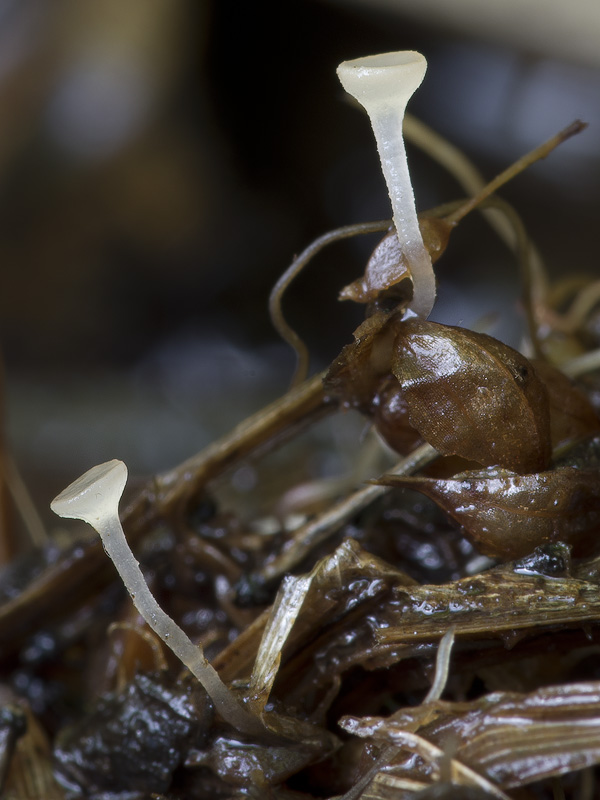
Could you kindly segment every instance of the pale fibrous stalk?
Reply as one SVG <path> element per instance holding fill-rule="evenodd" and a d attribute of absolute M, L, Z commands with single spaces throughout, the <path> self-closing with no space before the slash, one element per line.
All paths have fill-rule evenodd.
<path fill-rule="evenodd" d="M 404 264 L 398 266 L 400 276 L 408 266 L 413 282 L 413 297 L 408 307 L 419 316 L 427 318 L 433 307 L 436 295 L 435 277 L 430 255 L 423 241 L 417 216 L 413 191 L 409 173 L 402 131 L 403 119 L 407 103 L 424 78 L 427 62 L 421 54 L 413 51 L 399 51 L 342 62 L 338 68 L 338 76 L 345 90 L 354 97 L 366 110 L 371 122 L 392 206 L 394 223 Z"/>

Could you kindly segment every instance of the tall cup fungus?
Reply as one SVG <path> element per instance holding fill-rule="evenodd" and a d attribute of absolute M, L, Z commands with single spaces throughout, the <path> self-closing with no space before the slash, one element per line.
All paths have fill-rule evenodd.
<path fill-rule="evenodd" d="M 392 205 L 394 223 L 398 237 L 402 263 L 398 264 L 398 280 L 405 276 L 407 266 L 413 281 L 413 298 L 409 306 L 419 317 L 427 317 L 434 305 L 436 293 L 435 278 L 429 253 L 425 247 L 419 226 L 402 133 L 402 126 L 407 102 L 423 80 L 426 69 L 426 59 L 415 51 L 400 51 L 343 62 L 338 68 L 337 74 L 345 90 L 355 98 L 366 110 L 372 125 L 385 178 Z M 392 275 L 388 282 L 390 286 L 395 282 Z"/>
<path fill-rule="evenodd" d="M 113 562 L 137 609 L 149 626 L 178 657 L 203 686 L 213 701 L 219 714 L 239 731 L 261 736 L 266 732 L 263 722 L 244 708 L 204 656 L 201 646 L 193 643 L 186 634 L 166 613 L 157 602 L 150 591 L 138 563 L 128 545 L 119 517 L 118 507 L 127 479 L 127 467 L 123 462 L 115 459 L 92 468 L 65 489 L 51 503 L 52 510 L 62 518 L 80 519 L 93 526 L 100 536 L 105 550 Z"/>

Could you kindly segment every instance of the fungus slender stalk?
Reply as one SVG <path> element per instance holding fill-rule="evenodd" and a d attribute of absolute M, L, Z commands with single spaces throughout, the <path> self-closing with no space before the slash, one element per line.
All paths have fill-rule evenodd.
<path fill-rule="evenodd" d="M 445 688 L 447 682 L 449 671 L 451 653 L 455 638 L 455 628 L 453 625 L 444 635 L 441 640 L 439 646 L 436 661 L 435 676 L 431 687 L 423 702 L 425 704 L 439 700 Z"/>
<path fill-rule="evenodd" d="M 138 563 L 128 545 L 119 519 L 118 506 L 127 478 L 127 467 L 122 461 L 113 460 L 92 468 L 58 495 L 51 504 L 51 508 L 58 516 L 83 520 L 95 528 L 102 540 L 105 551 L 113 562 L 135 606 L 150 627 L 166 644 L 201 683 L 213 701 L 219 714 L 239 731 L 254 735 L 264 735 L 267 729 L 259 718 L 246 710 L 223 682 L 216 671 L 206 659 L 200 646 L 193 643 L 185 633 L 161 608 L 148 588 Z"/>
<path fill-rule="evenodd" d="M 418 316 L 427 317 L 433 308 L 436 294 L 435 279 L 430 256 L 424 244 L 419 226 L 407 162 L 402 130 L 403 119 L 407 102 L 421 83 L 426 72 L 426 59 L 415 51 L 404 51 L 373 56 L 344 62 L 337 69 L 338 76 L 345 90 L 354 97 L 366 110 L 373 128 L 383 171 L 391 201 L 394 221 L 403 257 L 410 271 L 413 282 L 413 298 L 409 306 Z"/>

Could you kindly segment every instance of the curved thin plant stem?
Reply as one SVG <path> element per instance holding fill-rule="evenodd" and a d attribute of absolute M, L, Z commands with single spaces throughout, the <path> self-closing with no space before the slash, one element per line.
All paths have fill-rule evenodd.
<path fill-rule="evenodd" d="M 600 349 L 595 349 L 561 364 L 560 368 L 563 373 L 572 379 L 576 378 L 586 373 L 600 369 Z"/>
<path fill-rule="evenodd" d="M 600 279 L 586 284 L 577 294 L 568 310 L 563 317 L 564 326 L 567 331 L 576 331 L 583 323 L 585 319 L 600 301 Z"/>
<path fill-rule="evenodd" d="M 47 544 L 49 540 L 48 534 L 34 502 L 11 453 L 6 450 L 0 460 L 0 467 L 10 493 L 24 523 L 32 543 L 36 546 L 41 547 Z"/>
<path fill-rule="evenodd" d="M 487 184 L 477 169 L 461 151 L 423 123 L 407 114 L 404 123 L 404 131 L 407 138 L 450 172 L 464 189 L 473 195 L 468 201 L 449 205 L 445 214 L 428 212 L 429 215 L 443 216 L 447 223 L 456 224 L 475 208 L 479 207 L 484 216 L 500 237 L 512 250 L 516 250 L 522 263 L 528 267 L 523 271 L 524 302 L 526 309 L 530 337 L 537 356 L 541 354 L 533 308 L 535 299 L 541 302 L 547 291 L 547 283 L 540 254 L 526 235 L 524 227 L 511 206 L 483 202 L 502 186 L 535 162 L 546 157 L 560 144 L 585 129 L 587 124 L 577 120 L 551 138 L 520 158 Z M 504 212 L 504 220 L 494 213 L 497 207 Z M 572 316 L 576 318 L 581 311 L 578 307 L 573 309 Z M 581 305 L 585 307 L 585 301 L 581 299 Z"/>
<path fill-rule="evenodd" d="M 553 308 L 561 307 L 573 302 L 573 300 L 580 291 L 589 285 L 589 279 L 582 274 L 580 275 L 571 275 L 566 277 L 562 277 L 558 282 L 549 287 L 546 296 L 547 305 Z"/>
<path fill-rule="evenodd" d="M 535 310 L 540 304 L 546 293 L 547 285 L 545 274 L 539 254 L 530 239 L 519 215 L 509 203 L 496 195 L 492 195 L 481 200 L 478 206 L 471 206 L 470 210 L 476 208 L 483 213 L 489 210 L 500 211 L 506 221 L 506 226 L 501 226 L 503 231 L 510 231 L 510 236 L 500 236 L 515 254 L 518 260 L 522 287 L 522 298 L 526 316 L 528 333 L 535 355 L 541 357 L 541 348 L 538 335 L 538 327 Z M 468 201 L 459 200 L 443 204 L 428 211 L 427 216 L 441 218 L 447 221 L 457 213 L 464 217 L 461 213 Z M 498 233 L 498 228 L 494 224 L 494 228 Z"/>
<path fill-rule="evenodd" d="M 486 185 L 484 189 L 463 206 L 464 207 L 448 217 L 446 221 L 451 223 L 459 221 L 484 199 L 494 193 L 499 188 L 535 162 L 546 157 L 560 144 L 572 136 L 579 133 L 587 127 L 586 123 L 576 120 L 563 130 L 520 158 Z"/>
<path fill-rule="evenodd" d="M 545 273 L 520 216 L 508 202 L 496 196 L 491 196 L 482 201 L 481 208 L 492 208 L 500 210 L 509 222 L 515 234 L 515 243 L 514 250 L 518 260 L 521 278 L 521 291 L 530 342 L 536 357 L 544 357 L 538 335 L 538 326 L 535 312 L 541 301 L 541 294 L 545 285 Z"/>
<path fill-rule="evenodd" d="M 355 224 L 342 227 L 329 232 L 316 239 L 297 257 L 277 281 L 271 292 L 269 299 L 269 311 L 273 325 L 281 337 L 294 349 L 297 359 L 296 369 L 291 384 L 292 388 L 297 386 L 305 380 L 308 374 L 309 353 L 305 343 L 286 321 L 281 306 L 282 298 L 284 293 L 291 283 L 311 260 L 325 247 L 335 242 L 355 236 L 385 231 L 392 225 L 391 220 L 379 221 Z"/>
<path fill-rule="evenodd" d="M 448 221 L 447 216 L 455 212 L 461 213 L 466 203 L 470 203 L 470 209 L 474 209 L 473 196 L 481 196 L 488 185 L 483 175 L 466 155 L 442 136 L 419 120 L 408 113 L 404 121 L 404 131 L 407 140 L 420 149 L 451 174 L 458 183 L 471 197 L 467 200 L 453 201 L 425 212 L 427 216 L 444 217 Z M 498 236 L 510 250 L 514 251 L 518 248 L 514 229 L 509 220 L 495 208 L 491 207 L 478 208 L 482 215 Z M 530 242 L 530 259 L 532 271 L 539 275 L 544 275 L 541 256 L 533 242 Z"/>
<path fill-rule="evenodd" d="M 469 195 L 475 195 L 485 186 L 486 182 L 482 174 L 467 156 L 457 147 L 451 143 L 444 137 L 410 113 L 404 115 L 403 130 L 405 139 L 425 153 L 449 172 Z"/>
<path fill-rule="evenodd" d="M 152 653 L 156 671 L 163 671 L 167 669 L 168 665 L 161 646 L 161 641 L 150 633 L 147 629 L 133 624 L 129 622 L 112 622 L 107 630 L 107 635 L 110 636 L 118 632 L 124 631 L 139 636 L 146 644 Z"/>

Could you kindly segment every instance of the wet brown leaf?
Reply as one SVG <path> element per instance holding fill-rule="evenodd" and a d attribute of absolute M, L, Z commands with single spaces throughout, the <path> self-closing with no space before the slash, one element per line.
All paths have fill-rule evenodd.
<path fill-rule="evenodd" d="M 340 399 L 348 407 L 356 408 L 365 413 L 369 413 L 373 399 L 380 382 L 390 374 L 392 350 L 398 316 L 378 312 L 365 320 L 353 333 L 354 341 L 344 347 L 340 354 L 331 364 L 324 381 L 325 391 Z"/>
<path fill-rule="evenodd" d="M 457 639 L 499 639 L 509 646 L 524 636 L 559 626 L 579 628 L 591 619 L 597 619 L 600 614 L 600 589 L 596 583 L 565 577 L 545 576 L 532 568 L 528 560 L 527 568 L 521 572 L 522 565 L 518 562 L 488 570 L 484 573 L 441 585 L 426 585 L 407 588 L 395 587 L 390 598 L 370 615 L 374 642 L 365 661 L 371 667 L 376 668 L 396 662 L 403 650 L 409 651 L 423 642 L 432 642 L 444 635 L 450 626 L 454 626 Z M 326 657 L 321 655 L 322 662 L 327 663 Z"/>
<path fill-rule="evenodd" d="M 391 448 L 400 454 L 406 454 L 423 442 L 423 438 L 410 423 L 409 414 L 409 407 L 404 392 L 397 379 L 394 375 L 390 375 L 381 381 L 372 403 L 373 420 L 378 432 Z"/>
<path fill-rule="evenodd" d="M 265 789 L 282 782 L 299 771 L 308 763 L 315 760 L 315 751 L 306 745 L 298 744 L 294 748 L 281 746 L 266 746 L 254 743 L 246 743 L 234 738 L 228 739 L 222 736 L 216 739 L 207 750 L 190 750 L 184 765 L 189 768 L 208 768 L 226 784 L 247 788 L 250 776 L 257 785 Z"/>
<path fill-rule="evenodd" d="M 302 605 L 282 647 L 271 699 L 288 704 L 311 715 L 321 714 L 332 700 L 326 698 L 347 671 L 358 665 L 367 670 L 379 670 L 424 653 L 424 649 L 437 640 L 453 625 L 459 638 L 473 642 L 474 652 L 471 661 L 476 663 L 482 639 L 510 644 L 520 637 L 531 636 L 558 626 L 577 628 L 600 614 L 600 590 L 595 583 L 564 577 L 565 569 L 551 571 L 552 577 L 547 577 L 548 560 L 540 557 L 538 566 L 530 561 L 497 567 L 482 574 L 441 585 L 418 585 L 392 566 L 366 552 L 354 541 L 348 540 L 329 557 L 323 559 L 315 569 Z M 292 584 L 289 589 L 283 588 L 275 605 L 215 658 L 214 664 L 226 680 L 247 679 L 255 662 L 272 659 L 273 648 L 269 647 L 257 658 L 265 628 L 274 622 L 286 605 L 295 606 L 295 590 Z M 390 691 L 380 676 L 381 692 Z M 270 685 L 270 669 L 264 669 L 265 674 Z M 376 681 L 370 691 L 377 693 Z"/>
<path fill-rule="evenodd" d="M 427 441 L 444 455 L 458 455 L 486 466 L 498 465 L 523 474 L 539 471 L 548 466 L 551 453 L 549 407 L 547 391 L 529 361 L 518 352 L 489 336 L 459 328 L 416 319 L 408 319 L 397 325 L 392 369 L 404 390 L 411 423 Z"/>
<path fill-rule="evenodd" d="M 562 542 L 574 546 L 576 552 L 595 550 L 597 545 L 596 533 L 600 524 L 600 471 L 596 469 L 578 469 L 567 467 L 529 475 L 519 475 L 513 472 L 493 468 L 463 472 L 450 479 L 438 479 L 419 477 L 384 476 L 377 482 L 386 485 L 414 489 L 431 498 L 460 524 L 468 537 L 474 541 L 481 552 L 494 557 L 517 558 L 532 552 L 535 547 L 549 543 Z"/>
<path fill-rule="evenodd" d="M 381 241 L 376 247 L 369 260 L 363 276 L 342 289 L 339 294 L 339 300 L 351 300 L 361 303 L 367 303 L 376 300 L 380 293 L 391 289 L 405 279 L 410 277 L 410 271 L 405 261 L 395 228 L 393 228 Z"/>

